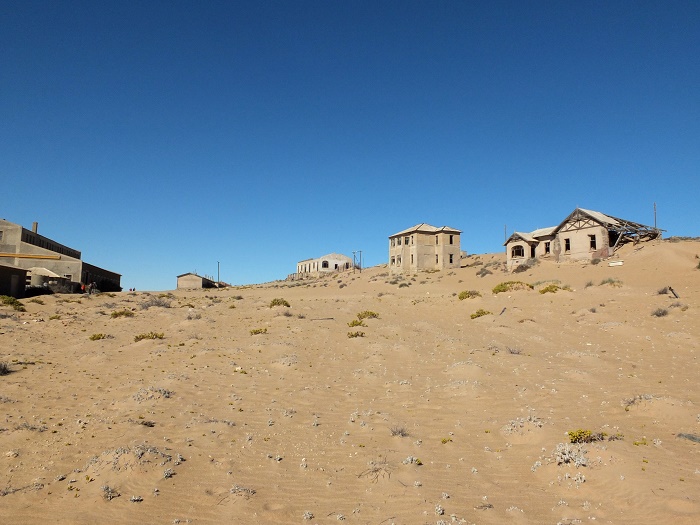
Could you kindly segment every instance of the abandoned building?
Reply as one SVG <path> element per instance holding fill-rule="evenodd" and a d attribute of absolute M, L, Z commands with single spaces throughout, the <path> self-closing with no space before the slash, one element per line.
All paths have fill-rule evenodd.
<path fill-rule="evenodd" d="M 538 259 L 550 259 L 559 262 L 563 261 L 604 259 L 609 257 L 621 246 L 630 242 L 636 243 L 661 237 L 662 231 L 657 228 L 618 218 L 596 211 L 577 208 L 557 226 L 538 229 L 530 233 L 514 232 L 505 243 L 508 268 L 512 270 L 522 264 L 526 264 Z"/>
<path fill-rule="evenodd" d="M 19 299 L 25 297 L 25 285 L 27 278 L 27 270 L 16 266 L 4 264 L 0 264 L 0 295 L 4 295 L 13 297 Z"/>
<path fill-rule="evenodd" d="M 38 224 L 34 222 L 31 231 L 17 224 L 0 219 L 0 263 L 12 265 L 28 271 L 27 279 L 31 280 L 32 269 L 40 268 L 45 275 L 55 274 L 62 280 L 68 283 L 68 290 L 77 291 L 82 283 L 95 283 L 100 291 L 121 291 L 120 281 L 121 275 L 117 273 L 92 265 L 82 260 L 80 251 L 68 247 L 53 240 L 38 234 Z"/>
<path fill-rule="evenodd" d="M 447 226 L 437 227 L 423 223 L 394 234 L 389 237 L 389 268 L 400 272 L 415 272 L 421 270 L 436 270 L 460 267 L 462 252 L 460 246 L 460 237 L 461 231 Z"/>
<path fill-rule="evenodd" d="M 296 273 L 288 275 L 287 280 L 294 280 L 315 277 L 319 277 L 326 274 L 345 271 L 356 268 L 352 258 L 338 253 L 331 253 L 318 258 L 307 259 L 298 262 Z"/>
<path fill-rule="evenodd" d="M 177 289 L 192 289 L 215 288 L 217 287 L 217 283 L 211 278 L 201 276 L 195 273 L 188 272 L 177 276 Z"/>

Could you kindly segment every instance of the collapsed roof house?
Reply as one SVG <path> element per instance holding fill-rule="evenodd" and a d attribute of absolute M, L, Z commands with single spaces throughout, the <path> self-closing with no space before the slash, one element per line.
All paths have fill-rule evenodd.
<path fill-rule="evenodd" d="M 512 270 L 518 266 L 539 258 L 551 258 L 557 262 L 569 260 L 588 260 L 609 258 L 621 246 L 627 243 L 636 243 L 660 238 L 663 230 L 591 210 L 577 208 L 557 226 L 539 229 L 529 233 L 515 232 L 505 241 L 508 268 Z"/>

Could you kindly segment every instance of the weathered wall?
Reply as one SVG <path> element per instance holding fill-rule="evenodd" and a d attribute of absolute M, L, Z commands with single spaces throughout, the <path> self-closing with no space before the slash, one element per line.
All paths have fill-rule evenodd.
<path fill-rule="evenodd" d="M 26 270 L 19 268 L 15 268 L 8 266 L 0 265 L 0 295 L 8 295 L 16 298 L 20 298 L 24 297 L 26 278 Z"/>

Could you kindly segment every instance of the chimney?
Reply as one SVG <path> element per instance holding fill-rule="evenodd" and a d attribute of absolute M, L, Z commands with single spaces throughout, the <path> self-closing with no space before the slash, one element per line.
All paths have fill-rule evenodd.
<path fill-rule="evenodd" d="M 34 233 L 38 233 L 38 222 L 33 222 L 32 225 L 32 232 Z"/>

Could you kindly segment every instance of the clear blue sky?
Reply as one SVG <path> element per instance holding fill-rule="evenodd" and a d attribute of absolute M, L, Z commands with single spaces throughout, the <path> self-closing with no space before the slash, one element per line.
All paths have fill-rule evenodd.
<path fill-rule="evenodd" d="M 388 259 L 388 235 L 422 222 L 462 229 L 462 247 L 472 254 L 501 251 L 505 232 L 555 225 L 578 206 L 653 225 L 653 202 L 658 205 L 658 225 L 670 235 L 700 235 L 700 24 L 700 1 L 596 1 L 588 2 L 352 1 L 23 1 L 0 1 L 0 217 L 28 226 L 38 220 L 40 233 L 82 251 L 85 261 L 122 273 L 122 286 L 147 290 L 173 289 L 176 275 L 191 271 L 215 276 L 220 260 L 222 280 L 237 284 L 271 281 L 295 271 L 297 260 L 362 249 L 367 267 Z"/>

